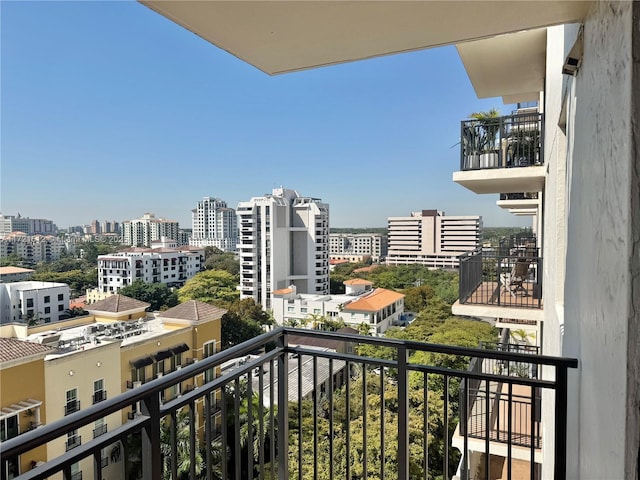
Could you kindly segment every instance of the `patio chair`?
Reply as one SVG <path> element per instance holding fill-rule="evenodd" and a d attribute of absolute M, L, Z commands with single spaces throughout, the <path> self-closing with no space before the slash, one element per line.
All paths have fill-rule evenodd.
<path fill-rule="evenodd" d="M 515 298 L 518 291 L 522 291 L 525 296 L 527 293 L 526 289 L 523 287 L 523 283 L 527 276 L 530 260 L 525 258 L 519 258 L 513 266 L 510 273 L 504 273 L 500 275 L 501 281 L 503 288 L 507 291 Z"/>

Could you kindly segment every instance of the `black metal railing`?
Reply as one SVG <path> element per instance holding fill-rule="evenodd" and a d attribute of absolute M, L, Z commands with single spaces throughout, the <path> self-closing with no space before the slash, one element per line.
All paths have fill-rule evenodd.
<path fill-rule="evenodd" d="M 450 478 L 460 464 L 463 479 L 468 479 L 473 452 L 467 420 L 460 424 L 458 437 L 454 433 L 459 418 L 470 419 L 470 395 L 465 394 L 459 403 L 460 384 L 473 381 L 480 393 L 499 383 L 506 386 L 499 399 L 507 401 L 506 410 L 521 408 L 517 402 L 530 402 L 533 410 L 541 403 L 535 393 L 527 397 L 522 390 L 548 392 L 556 393 L 548 398 L 554 405 L 555 418 L 548 419 L 548 431 L 554 432 L 553 448 L 543 454 L 553 461 L 556 479 L 566 479 L 566 426 L 568 369 L 577 367 L 577 360 L 484 349 L 474 349 L 322 331 L 293 329 L 282 327 L 80 411 L 41 428 L 4 442 L 0 451 L 2 463 L 115 413 L 131 412 L 132 406 L 139 405 L 130 421 L 28 471 L 18 478 L 43 479 L 62 471 L 66 479 L 71 478 L 71 465 L 91 456 L 98 466 L 104 453 L 125 442 L 129 465 L 139 459 L 140 478 L 260 478 L 264 479 L 317 478 L 320 471 L 332 478 Z M 545 380 L 493 374 L 477 368 L 467 369 L 469 363 L 480 366 L 485 359 L 534 363 L 549 370 Z M 207 383 L 202 383 L 202 373 L 237 358 L 245 358 L 246 362 Z M 162 405 L 160 393 L 184 381 L 197 387 Z M 531 435 L 529 448 L 533 451 L 539 447 L 533 416 L 529 425 L 518 432 Z M 331 341 L 332 349 L 305 347 L 305 339 Z M 510 451 L 516 426 L 506 415 L 506 440 Z M 103 478 L 100 467 L 90 472 L 96 480 Z M 488 456 L 492 432 L 485 432 Z M 512 458 L 510 452 L 505 462 L 510 470 Z M 289 344 L 289 337 L 296 335 L 296 344 Z M 215 413 L 218 398 L 221 410 Z M 481 436 L 479 428 L 471 434 Z"/>
<path fill-rule="evenodd" d="M 495 249 L 489 248 L 479 248 L 460 256 L 459 277 L 459 304 L 491 305 L 511 307 L 542 308 L 542 257 L 538 256 L 538 249 L 531 247 L 514 250 L 499 248 Z M 515 255 L 510 253 L 516 251 Z"/>
<path fill-rule="evenodd" d="M 522 192 L 518 193 L 500 193 L 499 197 L 501 201 L 510 200 L 523 200 L 538 199 L 538 192 Z"/>
<path fill-rule="evenodd" d="M 94 392 L 93 397 L 93 404 L 98 403 L 107 399 L 107 394 L 106 390 L 99 390 Z"/>
<path fill-rule="evenodd" d="M 69 401 L 65 404 L 64 411 L 65 416 L 76 412 L 80 410 L 80 401 L 75 400 L 77 401 Z"/>
<path fill-rule="evenodd" d="M 82 444 L 80 435 L 75 435 L 71 437 L 67 437 L 65 445 L 66 447 L 66 451 L 69 451 L 78 447 Z"/>
<path fill-rule="evenodd" d="M 93 438 L 97 438 L 97 437 L 107 433 L 107 425 L 105 424 L 103 424 L 93 429 Z"/>
<path fill-rule="evenodd" d="M 506 116 L 463 120 L 461 124 L 460 170 L 472 170 L 494 168 L 509 168 L 542 165 L 544 161 L 543 146 L 544 114 L 536 112 L 518 113 Z"/>

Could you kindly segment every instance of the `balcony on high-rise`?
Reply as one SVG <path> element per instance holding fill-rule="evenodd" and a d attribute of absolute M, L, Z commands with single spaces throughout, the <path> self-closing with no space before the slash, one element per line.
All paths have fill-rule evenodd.
<path fill-rule="evenodd" d="M 460 170 L 453 173 L 453 181 L 478 194 L 495 193 L 538 192 L 543 190 L 545 177 L 543 142 L 544 130 L 544 115 L 535 109 L 528 109 L 506 116 L 482 116 L 461 121 L 460 160 Z"/>
<path fill-rule="evenodd" d="M 577 360 L 538 355 L 534 352 L 499 348 L 467 348 L 333 332 L 283 327 L 190 364 L 41 428 L 3 442 L 0 454 L 2 463 L 71 433 L 73 452 L 42 460 L 25 474 L 30 478 L 46 478 L 63 471 L 67 477 L 73 465 L 85 459 L 100 459 L 101 452 L 130 437 L 128 462 L 138 462 L 143 479 L 172 478 L 316 478 L 321 472 L 332 478 L 385 478 L 480 478 L 471 474 L 481 462 L 487 478 L 500 478 L 494 461 L 481 461 L 494 453 L 496 443 L 504 447 L 503 478 L 537 478 L 541 454 L 555 461 L 555 479 L 566 479 L 566 420 L 568 399 L 567 370 L 577 367 Z M 119 411 L 129 420 L 81 444 L 73 433 Z M 540 404 L 549 401 L 557 414 L 543 426 L 553 440 L 546 446 L 538 413 Z M 195 386 L 163 400 L 163 393 L 185 383 Z M 232 363 L 236 366 L 220 375 L 205 375 Z M 94 478 L 101 478 L 99 469 L 93 471 Z M 537 373 L 545 369 L 544 381 Z"/>

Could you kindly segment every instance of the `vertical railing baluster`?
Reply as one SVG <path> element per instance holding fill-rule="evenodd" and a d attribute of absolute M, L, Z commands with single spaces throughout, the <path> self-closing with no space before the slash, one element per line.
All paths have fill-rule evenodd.
<path fill-rule="evenodd" d="M 507 443 L 507 468 L 508 470 L 507 474 L 508 476 L 507 480 L 512 480 L 512 445 L 513 441 L 512 428 L 513 404 L 513 385 L 510 381 L 508 384 L 508 415 L 507 436 L 508 434 Z"/>
<path fill-rule="evenodd" d="M 530 389 L 531 393 L 531 399 L 529 407 L 530 409 L 530 470 L 530 476 L 531 480 L 535 480 L 535 451 L 536 445 L 535 436 L 536 432 L 535 423 L 535 412 L 536 406 L 535 391 L 535 387 L 531 385 Z M 526 412 L 526 405 L 523 405 L 523 407 Z"/>
<path fill-rule="evenodd" d="M 222 477 L 227 480 L 228 477 L 228 460 L 227 456 L 228 452 L 228 442 L 227 401 L 226 385 L 221 388 L 221 432 L 222 436 L 221 455 L 221 465 Z"/>
<path fill-rule="evenodd" d="M 274 398 L 274 380 L 275 364 L 273 359 L 270 360 L 269 378 L 270 412 L 270 436 L 269 440 L 270 454 L 271 480 L 276 480 L 276 475 L 275 471 L 276 461 L 275 446 L 276 442 L 275 429 L 275 418 L 274 411 L 275 407 Z"/>
<path fill-rule="evenodd" d="M 461 400 L 460 431 L 463 436 L 462 476 L 462 480 L 468 480 L 469 474 L 469 457 L 468 434 L 469 410 L 469 404 L 468 400 L 469 396 L 469 386 L 470 380 L 469 378 L 461 380 Z"/>
<path fill-rule="evenodd" d="M 254 461 L 253 442 L 254 435 L 253 422 L 253 380 L 252 371 L 250 370 L 247 374 L 247 434 L 246 438 L 247 452 L 247 474 L 249 478 L 253 478 L 253 465 Z"/>
<path fill-rule="evenodd" d="M 258 419 L 259 439 L 258 444 L 259 450 L 258 454 L 259 458 L 259 480 L 264 480 L 265 458 L 264 459 L 265 439 L 264 412 L 264 365 L 259 366 L 258 379 Z"/>
<path fill-rule="evenodd" d="M 174 410 L 172 410 L 169 417 L 170 423 L 169 427 L 170 439 L 170 450 L 171 454 L 170 471 L 171 479 L 177 479 L 177 466 L 178 462 L 177 455 L 178 457 L 177 442 L 177 412 Z"/>
<path fill-rule="evenodd" d="M 381 398 L 380 405 L 381 410 L 380 413 L 380 421 L 381 443 L 380 453 L 381 459 L 381 480 L 385 480 L 385 411 L 385 374 L 384 367 L 380 366 L 380 394 Z"/>
<path fill-rule="evenodd" d="M 298 353 L 297 364 L 297 384 L 298 394 L 297 398 L 298 404 L 298 480 L 303 480 L 302 469 L 303 471 L 303 428 L 302 424 L 303 420 L 303 407 L 302 403 L 303 397 L 302 391 L 303 387 L 302 380 L 303 377 L 302 372 L 302 355 Z"/>
<path fill-rule="evenodd" d="M 289 433 L 288 428 L 289 424 L 288 401 L 288 344 L 287 335 L 286 333 L 279 337 L 277 343 L 279 347 L 283 349 L 282 353 L 278 357 L 278 435 L 278 466 L 277 470 L 279 480 L 289 480 L 289 470 L 288 466 L 289 452 Z"/>
<path fill-rule="evenodd" d="M 554 464 L 554 475 L 556 480 L 564 480 L 566 477 L 567 421 L 567 367 L 563 366 L 556 366 L 555 371 L 556 378 L 555 381 L 557 386 L 555 394 L 555 441 Z"/>
<path fill-rule="evenodd" d="M 204 395 L 204 404 L 203 409 L 205 432 L 205 441 L 204 439 L 205 447 L 205 460 L 204 458 L 205 475 L 207 480 L 212 480 L 212 469 L 213 465 L 212 452 L 212 410 L 213 412 L 212 403 L 212 399 L 215 395 L 215 391 Z"/>
<path fill-rule="evenodd" d="M 424 479 L 428 480 L 429 461 L 428 460 L 428 433 L 429 429 L 428 418 L 428 410 L 429 406 L 428 397 L 428 373 L 425 372 L 423 375 L 423 457 Z"/>
<path fill-rule="evenodd" d="M 99 450 L 93 452 L 93 458 L 94 474 L 93 476 L 94 480 L 102 480 L 102 451 L 100 448 Z"/>
<path fill-rule="evenodd" d="M 197 468 L 196 459 L 196 455 L 198 447 L 196 437 L 196 409 L 195 402 L 189 402 L 189 445 L 190 449 L 189 453 L 190 459 L 190 476 L 192 479 L 196 479 L 196 466 Z"/>
<path fill-rule="evenodd" d="M 334 459 L 334 445 L 333 441 L 334 437 L 334 409 L 333 394 L 334 388 L 333 365 L 333 360 L 331 357 L 329 360 L 329 431 L 329 480 L 333 480 L 334 468 L 333 469 Z"/>
<path fill-rule="evenodd" d="M 443 478 L 448 479 L 449 477 L 448 473 L 449 455 L 449 417 L 448 413 L 449 391 L 449 376 L 445 374 L 444 379 L 444 395 L 443 408 L 444 430 L 444 457 L 443 474 Z"/>
<path fill-rule="evenodd" d="M 142 414 L 148 416 L 150 420 L 146 424 L 142 430 L 142 468 L 143 480 L 154 480 L 162 477 L 161 459 L 160 430 L 160 409 L 159 392 L 150 393 L 150 394 L 141 401 Z"/>
<path fill-rule="evenodd" d="M 242 449 L 240 439 L 240 402 L 241 398 L 240 383 L 240 379 L 236 378 L 234 382 L 234 455 L 234 471 L 236 480 L 240 480 L 241 476 L 241 455 Z"/>
<path fill-rule="evenodd" d="M 409 479 L 409 437 L 408 414 L 408 351 L 406 345 L 402 345 L 397 348 L 398 380 L 398 479 Z"/>
<path fill-rule="evenodd" d="M 350 393 L 350 362 L 346 360 L 345 365 L 345 413 L 346 421 L 345 430 L 346 461 L 346 471 L 345 478 L 350 479 L 351 477 L 350 471 L 351 469 L 350 434 L 350 418 L 351 414 L 350 409 L 350 402 L 351 398 Z"/>
<path fill-rule="evenodd" d="M 490 382 L 487 378 L 485 381 L 485 449 L 485 478 L 488 479 L 490 478 L 490 434 L 491 430 L 490 417 Z"/>
<path fill-rule="evenodd" d="M 367 366 L 363 362 L 362 367 L 363 376 L 362 374 L 363 390 L 362 396 L 363 422 L 363 437 L 362 441 L 363 447 L 363 479 L 366 480 L 368 472 L 367 471 Z"/>
<path fill-rule="evenodd" d="M 313 360 L 313 429 L 314 433 L 313 444 L 314 457 L 313 476 L 314 480 L 317 480 L 318 476 L 318 417 L 317 413 L 318 403 L 317 399 L 318 395 L 317 372 L 317 356 L 313 355 Z"/>

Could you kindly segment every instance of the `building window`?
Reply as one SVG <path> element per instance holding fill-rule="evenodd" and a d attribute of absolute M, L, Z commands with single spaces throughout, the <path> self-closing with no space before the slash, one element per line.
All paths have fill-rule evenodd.
<path fill-rule="evenodd" d="M 306 307 L 302 307 L 301 309 L 301 313 L 307 313 L 307 309 Z"/>
<path fill-rule="evenodd" d="M 295 310 L 295 308 L 291 306 L 290 305 L 287 309 L 288 312 L 294 312 Z"/>
<path fill-rule="evenodd" d="M 63 301 L 64 299 L 64 295 L 62 294 L 58 294 L 58 301 Z"/>
<path fill-rule="evenodd" d="M 64 305 L 58 305 L 58 311 L 60 312 L 64 311 Z"/>
<path fill-rule="evenodd" d="M 45 307 L 44 309 L 44 313 L 47 314 L 49 314 L 51 312 L 51 308 L 49 307 Z"/>
<path fill-rule="evenodd" d="M 44 299 L 44 303 L 50 303 L 50 296 L 45 296 Z"/>
<path fill-rule="evenodd" d="M 106 399 L 106 393 L 104 389 L 104 380 L 102 379 L 101 379 L 93 381 L 94 385 L 93 402 L 94 404 L 102 401 Z"/>
<path fill-rule="evenodd" d="M 321 313 L 320 309 L 314 309 L 313 313 L 315 314 L 319 314 Z"/>
<path fill-rule="evenodd" d="M 77 388 L 66 391 L 65 415 L 68 415 L 77 411 L 80 409 L 79 403 L 78 399 Z"/>
<path fill-rule="evenodd" d="M 27 299 L 27 308 L 32 308 L 34 305 L 33 299 L 32 298 L 28 298 L 30 299 Z"/>

